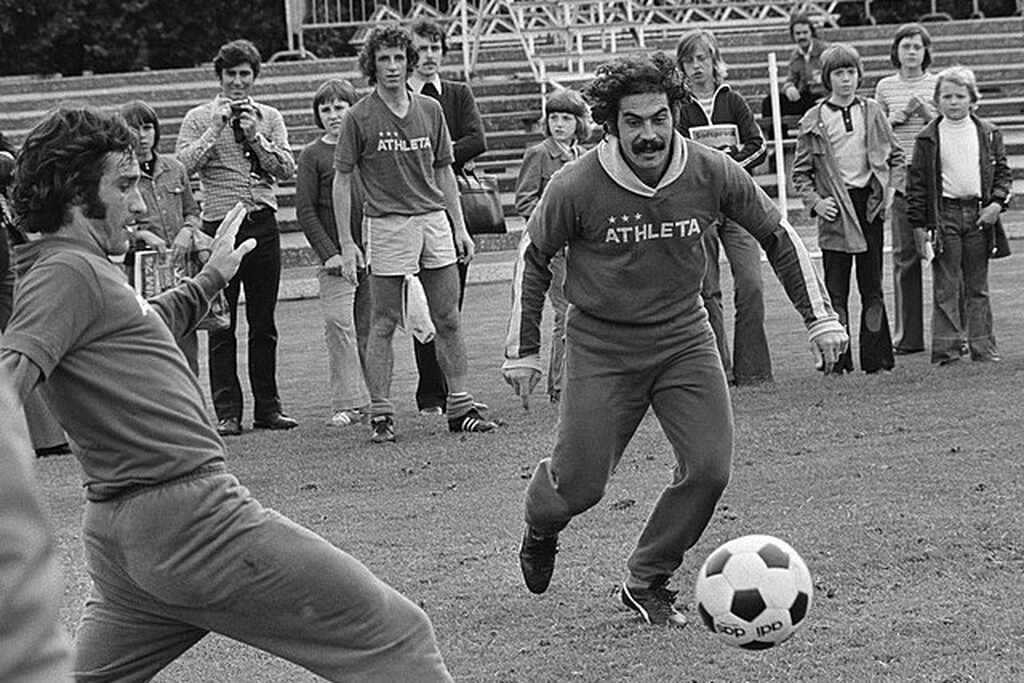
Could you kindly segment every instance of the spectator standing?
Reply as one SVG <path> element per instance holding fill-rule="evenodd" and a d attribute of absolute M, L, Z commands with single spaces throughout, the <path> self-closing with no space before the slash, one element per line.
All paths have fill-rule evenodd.
<path fill-rule="evenodd" d="M 780 86 L 780 109 L 782 117 L 801 117 L 817 102 L 828 94 L 827 87 L 822 78 L 821 54 L 829 45 L 818 38 L 816 26 L 808 13 L 799 12 L 792 15 L 789 22 L 789 33 L 795 46 L 788 63 L 787 76 Z M 766 97 L 762 103 L 762 115 L 765 120 L 765 129 L 771 136 L 773 114 L 770 97 Z M 785 121 L 782 129 L 785 133 Z"/>
<path fill-rule="evenodd" d="M 748 385 L 772 381 L 772 367 L 766 332 L 760 247 L 752 235 L 734 222 L 724 218 L 714 227 L 704 232 L 707 266 L 702 285 L 702 296 L 729 381 L 737 385 Z M 727 68 L 714 35 L 709 31 L 697 29 L 684 34 L 677 47 L 676 63 L 684 77 L 686 92 L 676 106 L 676 127 L 684 136 L 691 137 L 691 128 L 727 124 L 733 127 L 734 132 L 729 143 L 721 150 L 735 160 L 749 173 L 765 159 L 766 149 L 763 136 L 745 99 L 725 82 Z M 734 356 L 731 352 L 724 321 L 719 261 L 721 246 L 725 249 L 733 277 L 735 314 L 734 339 Z"/>
<path fill-rule="evenodd" d="M 366 360 L 367 381 L 371 397 L 371 440 L 378 443 L 394 441 L 394 407 L 390 399 L 393 364 L 392 337 L 402 317 L 402 304 L 406 278 L 419 274 L 436 332 L 438 358 L 448 386 L 445 411 L 451 432 L 486 432 L 497 426 L 481 416 L 467 388 L 468 370 L 465 345 L 461 329 L 457 259 L 472 260 L 474 244 L 465 227 L 452 169 L 452 147 L 441 107 L 434 99 L 410 92 L 405 83 L 418 57 L 409 32 L 391 24 L 372 30 L 359 55 L 359 66 L 375 89 L 356 104 L 345 115 L 336 151 L 333 190 L 334 211 L 340 235 L 350 232 L 352 175 L 357 170 L 363 187 L 372 299 L 372 320 Z M 358 253 L 343 256 L 343 274 L 350 278 L 357 265 Z"/>
<path fill-rule="evenodd" d="M 861 369 L 870 374 L 894 368 L 893 350 L 882 288 L 883 232 L 884 209 L 892 187 L 901 185 L 905 172 L 904 155 L 880 106 L 874 100 L 857 97 L 856 90 L 862 77 L 861 61 L 856 49 L 846 44 L 834 44 L 822 56 L 823 77 L 830 92 L 829 97 L 813 107 L 800 121 L 793 175 L 795 185 L 811 215 L 816 216 L 826 285 L 832 304 L 844 326 L 849 327 L 848 306 L 851 271 L 856 265 L 856 277 L 861 299 L 859 347 Z M 853 371 L 852 353 L 849 348 L 832 372 L 836 374 Z"/>
<path fill-rule="evenodd" d="M 19 249 L 19 295 L 9 329 L 0 343 L 0 373 L 9 373 L 21 399 L 39 384 L 74 442 L 86 484 L 82 535 L 86 566 L 93 585 L 76 634 L 74 672 L 78 681 L 147 681 L 212 630 L 274 653 L 332 681 L 449 681 L 428 617 L 415 604 L 376 578 L 366 567 L 319 536 L 260 504 L 227 470 L 224 445 L 206 410 L 197 378 L 189 370 L 173 339 L 200 322 L 211 300 L 256 245 L 253 237 L 234 247 L 245 210 L 240 204 L 230 210 L 219 228 L 208 260 L 198 275 L 147 301 L 127 289 L 122 270 L 108 259 L 128 249 L 127 224 L 146 209 L 137 187 L 139 172 L 132 133 L 122 118 L 86 109 L 60 109 L 30 131 L 20 155 L 13 205 L 20 221 L 40 238 Z"/>
<path fill-rule="evenodd" d="M 180 261 L 192 245 L 196 244 L 197 234 L 202 235 L 199 207 L 192 194 L 190 180 L 182 164 L 173 156 L 158 153 L 160 130 L 158 115 L 151 106 L 138 99 L 122 105 L 120 112 L 131 127 L 135 129 L 139 137 L 139 144 L 136 150 L 141 173 L 138 187 L 148 210 L 138 223 L 137 230 L 144 230 L 157 237 L 166 245 L 176 244 L 175 253 Z M 177 340 L 191 370 L 198 375 L 198 333 L 194 330 Z"/>
<path fill-rule="evenodd" d="M 628 575 L 619 592 L 620 600 L 649 624 L 685 625 L 685 617 L 674 608 L 675 592 L 667 586 L 689 548 L 700 538 L 729 479 L 733 444 L 733 421 L 727 383 L 699 292 L 706 265 L 701 234 L 724 214 L 750 229 L 764 247 L 784 287 L 804 319 L 812 343 L 825 367 L 837 360 L 848 339 L 827 301 L 802 243 L 755 181 L 727 156 L 686 139 L 675 129 L 671 111 L 677 72 L 673 60 L 660 53 L 653 58 L 626 58 L 603 64 L 585 92 L 596 122 L 605 126 L 606 139 L 553 177 L 528 225 L 529 241 L 521 247 L 505 350 L 504 377 L 520 397 L 528 396 L 540 377 L 539 322 L 551 276 L 548 261 L 568 244 L 565 289 L 569 302 L 565 386 L 557 438 L 552 455 L 539 463 L 525 493 L 525 529 L 518 557 L 526 586 L 534 593 L 546 592 L 553 573 L 559 533 L 571 520 L 601 500 L 610 475 L 648 409 L 653 407 L 677 459 L 672 480 L 660 495 L 628 562 Z"/>
<path fill-rule="evenodd" d="M 202 230 L 210 236 L 231 207 L 241 200 L 248 213 L 240 230 L 240 239 L 255 238 L 257 246 L 224 290 L 231 320 L 228 329 L 209 332 L 209 368 L 214 407 L 219 421 L 216 429 L 223 437 L 242 433 L 243 397 L 237 371 L 237 305 L 241 288 L 245 287 L 245 307 L 248 326 L 248 371 L 254 399 L 254 428 L 279 430 L 297 427 L 297 422 L 283 413 L 276 379 L 277 333 L 275 318 L 281 267 L 280 236 L 276 218 L 277 202 L 274 190 L 279 181 L 292 177 L 295 167 L 283 118 L 277 109 L 253 100 L 251 92 L 261 67 L 261 54 L 249 40 L 235 40 L 222 46 L 213 60 L 221 91 L 212 101 L 193 108 L 185 115 L 177 140 L 176 155 L 190 173 L 198 173 L 203 194 Z"/>
<path fill-rule="evenodd" d="M 422 18 L 414 22 L 410 28 L 414 47 L 419 57 L 408 79 L 410 91 L 433 98 L 441 104 L 453 151 L 452 170 L 456 173 L 472 169 L 472 160 L 487 150 L 482 118 L 469 84 L 440 78 L 439 69 L 448 50 L 444 31 L 434 19 Z M 414 338 L 414 349 L 419 379 L 416 392 L 416 403 L 421 412 L 428 414 L 443 414 L 448 390 L 444 374 L 437 359 L 434 341 L 424 343 Z M 457 264 L 459 279 L 459 294 L 458 307 L 461 312 L 464 299 L 469 262 L 461 259 Z"/>
<path fill-rule="evenodd" d="M 966 338 L 971 360 L 991 363 L 1000 360 L 996 346 L 988 287 L 988 263 L 1000 214 L 1010 202 L 1012 175 L 1007 163 L 1002 133 L 990 122 L 980 119 L 974 114 L 979 96 L 973 71 L 964 67 L 953 67 L 938 73 L 934 99 L 939 115 L 918 134 L 907 186 L 908 219 L 911 226 L 928 230 L 934 242 L 932 337 L 931 361 L 945 366 L 961 358 L 962 339 Z"/>
<path fill-rule="evenodd" d="M 538 204 L 549 181 L 564 165 L 579 158 L 582 152 L 579 143 L 587 138 L 589 131 L 587 106 L 582 96 L 576 90 L 562 89 L 549 94 L 545 101 L 545 139 L 526 149 L 517 178 L 515 192 L 515 206 L 518 213 L 528 222 Z M 553 403 L 559 403 L 563 386 L 565 334 L 565 323 L 568 304 L 564 291 L 565 267 L 565 253 L 564 248 L 554 255 L 549 264 L 552 279 L 546 295 L 553 308 L 553 323 L 547 382 L 548 399 Z M 529 236 L 524 232 L 522 240 L 527 241 Z"/>
<path fill-rule="evenodd" d="M 934 99 L 936 76 L 927 70 L 932 60 L 930 35 L 921 24 L 911 23 L 899 27 L 894 35 L 890 52 L 891 61 L 898 71 L 881 79 L 876 85 L 875 98 L 887 116 L 897 140 L 907 158 L 908 168 L 912 163 L 915 137 L 936 114 Z M 913 354 L 924 351 L 922 266 L 915 244 L 912 227 L 907 218 L 906 185 L 896 187 L 890 213 L 893 269 L 894 319 L 893 341 L 895 355 Z"/>
<path fill-rule="evenodd" d="M 364 360 L 368 328 L 369 289 L 362 249 L 362 195 L 357 191 L 358 181 L 352 184 L 354 194 L 350 206 L 349 232 L 339 235 L 334 215 L 332 189 L 334 175 L 333 160 L 345 112 L 359 99 L 354 88 L 348 80 L 332 79 L 322 84 L 313 96 L 313 118 L 323 134 L 304 148 L 297 163 L 296 207 L 298 220 L 311 246 L 322 263 L 317 272 L 320 304 L 325 323 L 324 332 L 328 355 L 329 382 L 333 414 L 330 420 L 332 426 L 347 426 L 361 422 L 364 409 L 368 409 L 370 399 L 364 376 Z M 345 257 L 349 252 L 356 257 L 356 271 L 342 274 Z"/>

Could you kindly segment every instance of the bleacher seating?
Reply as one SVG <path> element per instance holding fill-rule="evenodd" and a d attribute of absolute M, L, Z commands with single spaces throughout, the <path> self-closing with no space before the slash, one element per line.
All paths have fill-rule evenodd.
<path fill-rule="evenodd" d="M 134 98 L 145 99 L 157 109 L 162 125 L 162 151 L 172 151 L 180 121 L 188 108 L 216 94 L 217 88 L 211 66 L 188 69 L 45 79 L 22 77 L 0 79 L 0 129 L 19 142 L 45 111 L 64 99 L 110 107 Z M 1020 18 L 935 23 L 928 26 L 933 36 L 934 69 L 960 62 L 976 70 L 983 94 L 980 114 L 997 122 L 1004 131 L 1018 191 L 1008 222 L 1024 225 L 1024 133 L 1024 29 Z M 480 167 L 498 177 L 507 213 L 512 213 L 512 191 L 523 149 L 543 137 L 536 122 L 540 112 L 541 91 L 520 46 L 485 49 L 480 55 L 472 83 L 484 118 L 489 150 L 479 160 Z M 254 91 L 260 100 L 278 107 L 283 112 L 296 153 L 319 133 L 313 125 L 310 98 L 317 85 L 328 77 L 344 77 L 367 89 L 353 58 L 265 64 Z M 756 113 L 767 90 L 767 53 L 774 51 L 783 69 L 792 48 L 785 27 L 753 31 L 747 27 L 744 31 L 718 33 L 729 68 L 729 82 L 747 97 Z M 824 30 L 824 39 L 854 43 L 862 54 L 866 71 L 862 92 L 870 95 L 878 78 L 893 72 L 888 55 L 893 26 L 864 26 Z M 280 191 L 282 224 L 285 230 L 297 230 L 294 218 L 294 185 L 285 182 Z M 648 40 L 645 49 L 620 38 L 616 49 L 621 53 L 658 50 L 674 51 L 676 36 Z M 598 47 L 582 55 L 585 70 L 591 71 L 609 55 Z M 758 179 L 769 192 L 774 192 L 775 169 L 763 164 Z M 458 78 L 460 59 L 457 53 L 449 56 L 449 77 Z M 555 39 L 549 47 L 538 42 L 537 51 L 566 49 Z M 799 200 L 790 199 L 791 208 L 799 208 Z"/>

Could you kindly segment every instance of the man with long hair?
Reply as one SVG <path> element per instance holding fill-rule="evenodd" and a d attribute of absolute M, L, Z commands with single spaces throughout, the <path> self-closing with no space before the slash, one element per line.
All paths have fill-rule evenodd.
<path fill-rule="evenodd" d="M 390 399 L 393 364 L 392 337 L 403 316 L 403 292 L 411 276 L 419 275 L 436 332 L 435 347 L 448 387 L 445 411 L 450 432 L 488 432 L 497 425 L 481 415 L 467 387 L 468 367 L 459 306 L 458 260 L 469 261 L 474 256 L 474 242 L 466 231 L 452 168 L 452 146 L 440 104 L 430 97 L 408 91 L 406 80 L 419 59 L 409 32 L 396 26 L 381 26 L 371 32 L 360 53 L 358 65 L 375 89 L 351 108 L 344 119 L 336 149 L 333 194 L 334 212 L 341 235 L 350 231 L 351 183 L 356 169 L 364 188 L 364 209 L 372 302 L 371 328 L 366 357 L 366 378 L 371 397 L 370 414 L 371 440 L 376 443 L 395 441 L 394 406 Z M 342 273 L 352 278 L 363 256 L 359 249 L 343 249 Z"/>
<path fill-rule="evenodd" d="M 417 53 L 417 62 L 408 79 L 410 91 L 433 98 L 440 103 L 452 143 L 453 159 L 452 168 L 455 173 L 472 168 L 472 160 L 487 150 L 483 122 L 470 85 L 466 83 L 441 78 L 440 67 L 448 48 L 444 30 L 438 22 L 430 18 L 420 18 L 409 27 L 413 43 Z M 442 414 L 445 407 L 447 390 L 444 374 L 437 360 L 434 342 L 422 343 L 414 339 L 414 348 L 417 371 L 419 378 L 416 391 L 417 408 L 424 414 Z M 468 261 L 462 260 L 457 263 L 459 278 L 459 309 L 463 306 L 468 270 Z"/>
<path fill-rule="evenodd" d="M 13 198 L 16 218 L 24 229 L 41 237 L 17 250 L 19 278 L 13 316 L 0 345 L 0 372 L 9 372 L 21 401 L 38 384 L 73 442 L 83 471 L 86 499 L 82 534 L 86 567 L 94 585 L 77 632 L 74 671 L 79 681 L 148 680 L 212 630 L 288 659 L 329 680 L 449 680 L 429 620 L 420 608 L 375 577 L 365 566 L 324 539 L 259 503 L 228 471 L 224 444 L 211 421 L 198 382 L 174 340 L 194 328 L 208 311 L 210 298 L 229 281 L 256 243 L 251 237 L 234 247 L 245 208 L 237 204 L 222 220 L 205 266 L 197 276 L 147 301 L 135 295 L 120 268 L 108 259 L 128 250 L 128 225 L 146 210 L 138 186 L 140 172 L 134 133 L 120 116 L 80 108 L 56 110 L 29 133 L 19 157 Z"/>
<path fill-rule="evenodd" d="M 650 624 L 685 625 L 668 584 L 687 550 L 699 539 L 728 481 L 733 443 L 733 421 L 726 379 L 700 294 L 705 267 L 703 233 L 724 215 L 747 229 L 759 241 L 807 328 L 810 341 L 825 367 L 836 361 L 848 340 L 827 300 L 802 241 L 753 179 L 730 157 L 686 139 L 675 129 L 670 105 L 679 95 L 675 64 L 660 53 L 651 59 L 624 58 L 602 65 L 585 92 L 595 122 L 604 125 L 607 139 L 552 178 L 527 227 L 530 238 L 520 245 L 502 373 L 520 397 L 527 396 L 540 378 L 539 322 L 551 274 L 547 265 L 554 254 L 567 245 L 565 291 L 570 304 L 567 323 L 565 384 L 557 439 L 552 456 L 540 461 L 527 488 L 525 504 L 526 527 L 518 556 L 525 583 L 534 594 L 546 592 L 553 572 L 558 535 L 571 519 L 600 501 L 610 475 L 649 407 L 653 407 L 678 461 L 673 480 L 662 492 L 633 552 L 620 593 L 622 603 Z"/>

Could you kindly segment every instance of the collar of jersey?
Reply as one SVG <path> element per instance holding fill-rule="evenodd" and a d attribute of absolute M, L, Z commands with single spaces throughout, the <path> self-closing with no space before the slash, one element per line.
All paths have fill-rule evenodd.
<path fill-rule="evenodd" d="M 626 190 L 645 197 L 652 197 L 661 189 L 679 178 L 685 167 L 687 156 L 685 143 L 682 136 L 678 131 L 673 131 L 672 150 L 667 168 L 657 186 L 653 188 L 641 181 L 628 165 L 622 155 L 618 138 L 610 135 L 598 145 L 598 158 L 602 167 L 612 180 Z"/>

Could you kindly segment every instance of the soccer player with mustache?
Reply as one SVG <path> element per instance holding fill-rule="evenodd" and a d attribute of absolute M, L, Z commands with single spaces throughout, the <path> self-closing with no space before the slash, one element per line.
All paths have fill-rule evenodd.
<path fill-rule="evenodd" d="M 524 402 L 541 375 L 539 323 L 550 278 L 549 260 L 567 246 L 565 293 L 568 300 L 565 383 L 557 439 L 552 456 L 540 462 L 527 488 L 525 504 L 526 529 L 518 556 L 526 585 L 534 594 L 546 592 L 553 572 L 558 534 L 575 517 L 601 500 L 609 477 L 649 407 L 653 407 L 677 459 L 674 477 L 660 496 L 628 562 L 628 575 L 620 590 L 621 602 L 650 624 L 685 625 L 668 584 L 687 551 L 701 536 L 729 479 L 733 442 L 733 420 L 725 374 L 700 293 L 706 263 L 701 235 L 724 215 L 744 227 L 758 240 L 807 327 L 809 339 L 823 366 L 831 367 L 849 341 L 832 308 L 800 238 L 753 179 L 730 157 L 686 139 L 675 130 L 670 103 L 682 95 L 673 61 L 662 53 L 649 58 L 624 58 L 602 65 L 584 93 L 596 122 L 604 126 L 607 138 L 552 178 L 528 224 L 528 237 L 520 245 L 502 373 Z"/>

